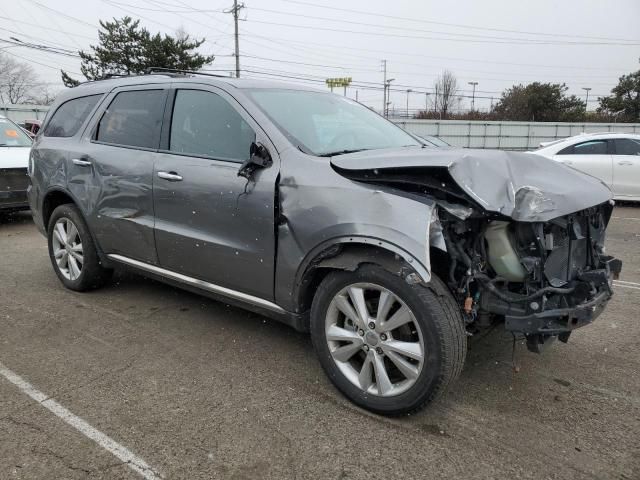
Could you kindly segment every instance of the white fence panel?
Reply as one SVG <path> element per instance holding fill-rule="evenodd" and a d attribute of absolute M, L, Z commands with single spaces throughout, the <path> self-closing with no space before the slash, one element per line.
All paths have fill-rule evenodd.
<path fill-rule="evenodd" d="M 30 105 L 22 105 L 16 104 L 14 105 L 0 105 L 0 115 L 8 118 L 14 121 L 19 122 L 27 120 L 44 120 L 46 113 L 49 108 L 48 106 Z"/>
<path fill-rule="evenodd" d="M 477 148 L 496 148 L 512 150 L 529 150 L 537 148 L 541 142 L 549 142 L 585 132 L 603 132 L 640 133 L 640 124 L 610 123 L 574 123 L 534 122 L 480 121 L 392 119 L 397 124 L 408 131 L 417 135 L 432 135 L 437 136 L 454 146 Z"/>

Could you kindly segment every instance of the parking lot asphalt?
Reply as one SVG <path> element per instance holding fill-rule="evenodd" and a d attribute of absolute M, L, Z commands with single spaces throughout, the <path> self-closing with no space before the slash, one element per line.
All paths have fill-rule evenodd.
<path fill-rule="evenodd" d="M 481 478 L 638 479 L 640 475 L 640 287 L 640 242 L 640 207 L 617 206 L 608 232 L 607 251 L 625 261 L 620 286 L 604 314 L 593 324 L 575 332 L 567 345 L 557 342 L 541 355 L 528 353 L 522 343 L 516 344 L 516 369 L 512 366 L 512 340 L 498 328 L 472 339 L 462 378 L 441 398 L 418 415 L 393 419 L 375 416 L 353 406 L 330 385 L 315 358 L 309 338 L 271 320 L 128 273 L 118 274 L 110 286 L 84 295 L 63 289 L 50 266 L 44 238 L 37 232 L 28 214 L 0 217 L 0 368 L 13 372 L 38 391 L 150 465 L 150 478 L 307 479 Z M 4 376 L 0 376 L 0 479 L 142 478 L 130 465 L 37 402 Z"/>

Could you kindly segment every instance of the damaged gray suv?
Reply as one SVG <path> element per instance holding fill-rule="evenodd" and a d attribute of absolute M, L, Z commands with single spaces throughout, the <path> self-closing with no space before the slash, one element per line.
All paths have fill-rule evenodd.
<path fill-rule="evenodd" d="M 381 414 L 394 415 L 416 411 L 436 397 L 459 375 L 465 359 L 468 335 L 501 321 L 508 332 L 524 335 L 533 352 L 556 337 L 566 343 L 572 331 L 595 320 L 612 296 L 611 279 L 620 272 L 621 262 L 604 253 L 605 230 L 613 209 L 610 190 L 598 180 L 543 157 L 505 152 L 431 148 L 362 105 L 344 97 L 283 84 L 169 71 L 86 83 L 62 93 L 53 106 L 31 152 L 29 200 L 37 226 L 48 239 L 49 254 L 55 272 L 65 287 L 81 292 L 104 284 L 115 267 L 125 266 L 147 275 L 278 319 L 310 335 L 322 367 L 337 388 L 358 405 Z"/>

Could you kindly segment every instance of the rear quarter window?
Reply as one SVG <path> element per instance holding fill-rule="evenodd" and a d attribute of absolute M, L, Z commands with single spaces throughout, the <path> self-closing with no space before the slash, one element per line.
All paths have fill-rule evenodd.
<path fill-rule="evenodd" d="M 55 112 L 47 124 L 44 130 L 44 135 L 48 137 L 70 137 L 75 135 L 89 114 L 103 95 L 99 94 L 72 99 L 62 104 Z"/>

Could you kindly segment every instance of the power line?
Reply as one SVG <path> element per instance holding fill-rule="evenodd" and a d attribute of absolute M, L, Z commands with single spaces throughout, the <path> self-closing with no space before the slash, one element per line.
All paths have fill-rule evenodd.
<path fill-rule="evenodd" d="M 32 59 L 16 54 L 7 50 L 4 50 L 4 53 L 6 53 L 20 59 L 33 63 L 49 68 L 59 71 L 60 70 L 60 66 L 54 66 L 47 64 L 42 63 Z M 80 75 L 80 73 L 78 72 L 70 72 L 74 74 Z"/>
<path fill-rule="evenodd" d="M 382 37 L 406 38 L 411 39 L 443 41 L 473 43 L 505 44 L 516 45 L 578 45 L 603 46 L 607 45 L 612 46 L 636 46 L 640 45 L 640 41 L 633 43 L 607 42 L 588 42 L 533 40 L 527 39 L 502 41 L 500 40 L 486 40 L 476 39 L 454 38 L 432 37 L 391 33 L 378 32 L 358 31 L 318 26 L 292 24 L 288 23 L 264 21 L 265 20 L 251 20 L 252 23 L 280 26 L 309 30 L 316 30 Z"/>
<path fill-rule="evenodd" d="M 489 31 L 508 33 L 513 33 L 533 35 L 557 37 L 579 38 L 601 40 L 606 40 L 632 42 L 638 42 L 638 39 L 629 39 L 613 38 L 590 36 L 584 36 L 569 34 L 557 34 L 538 32 L 524 31 L 485 27 L 481 27 L 463 24 L 448 23 L 407 17 L 397 16 L 337 7 L 318 4 L 310 2 L 298 0 L 280 0 L 287 3 L 291 3 L 319 8 L 358 14 L 399 20 L 461 28 Z"/>
<path fill-rule="evenodd" d="M 548 65 L 505 62 L 454 57 L 434 56 L 395 51 L 366 49 L 350 46 L 348 50 L 367 52 L 378 54 L 405 56 L 444 60 L 476 63 L 505 65 L 521 67 L 522 66 L 527 66 L 539 68 L 551 68 L 555 70 L 562 69 L 597 70 L 610 70 L 610 68 L 561 65 Z M 292 39 L 287 39 L 272 36 L 268 37 L 253 33 L 252 36 L 260 38 L 270 42 L 282 45 L 282 42 L 286 42 L 284 46 L 288 44 L 310 45 L 324 49 L 343 49 L 344 45 L 338 45 L 332 44 L 311 42 Z M 364 57 L 361 55 L 349 54 L 342 51 L 337 53 L 333 50 L 332 57 L 339 56 L 357 58 L 361 59 L 366 58 L 377 61 L 377 57 Z M 396 64 L 420 66 L 420 64 L 406 62 L 394 61 Z M 304 46 L 299 48 L 306 48 L 307 50 L 315 52 L 316 51 Z M 327 56 L 327 54 L 321 54 L 321 56 Z M 619 68 L 621 71 L 625 68 Z"/>
<path fill-rule="evenodd" d="M 316 64 L 304 62 L 299 62 L 267 57 L 245 54 L 244 56 L 270 62 L 293 64 L 315 67 L 340 69 L 344 71 L 363 72 L 379 72 L 379 70 L 370 68 L 357 68 L 326 64 Z M 513 81 L 528 82 L 542 78 L 557 77 L 563 79 L 567 77 L 562 75 L 534 74 L 523 73 L 522 75 L 533 77 L 531 79 L 513 78 L 497 78 L 479 77 L 474 73 L 503 73 L 508 76 L 509 72 L 491 72 L 480 70 L 460 69 L 456 68 L 455 71 L 471 72 L 475 78 L 479 78 L 484 80 L 503 81 Z M 440 73 L 415 72 L 400 70 L 396 74 L 425 77 L 437 77 Z M 573 76 L 571 78 L 576 81 L 587 80 L 593 83 L 592 78 L 611 78 L 617 75 L 579 77 Z M 440 68 L 435 65 L 413 64 L 417 66 L 429 68 Z M 601 85 L 609 85 L 609 82 L 604 83 L 600 82 Z"/>
<path fill-rule="evenodd" d="M 35 0 L 32 0 L 32 2 L 41 7 L 63 17 L 67 18 L 67 19 L 83 25 L 88 26 L 94 29 L 99 27 L 98 26 L 71 16 L 52 8 L 45 5 Z"/>
<path fill-rule="evenodd" d="M 56 48 L 45 45 L 41 45 L 24 42 L 14 37 L 10 37 L 10 40 L 4 39 L 0 39 L 0 41 L 17 46 L 36 50 L 55 54 L 64 56 L 77 58 L 79 55 L 69 51 Z"/>
<path fill-rule="evenodd" d="M 351 25 L 357 25 L 373 27 L 380 29 L 391 29 L 432 34 L 449 35 L 455 37 L 462 37 L 480 39 L 507 40 L 518 41 L 531 41 L 538 42 L 538 40 L 530 39 L 519 37 L 511 37 L 491 36 L 476 34 L 440 31 L 426 30 L 422 28 L 412 28 L 405 25 L 401 26 L 386 25 L 349 20 L 338 18 L 320 17 L 318 16 L 271 9 L 267 9 L 258 7 L 251 7 L 253 10 L 278 14 L 279 15 L 291 16 L 316 20 L 344 23 Z M 556 41 L 549 40 L 549 42 L 555 43 Z M 565 42 L 558 41 L 560 44 Z"/>

